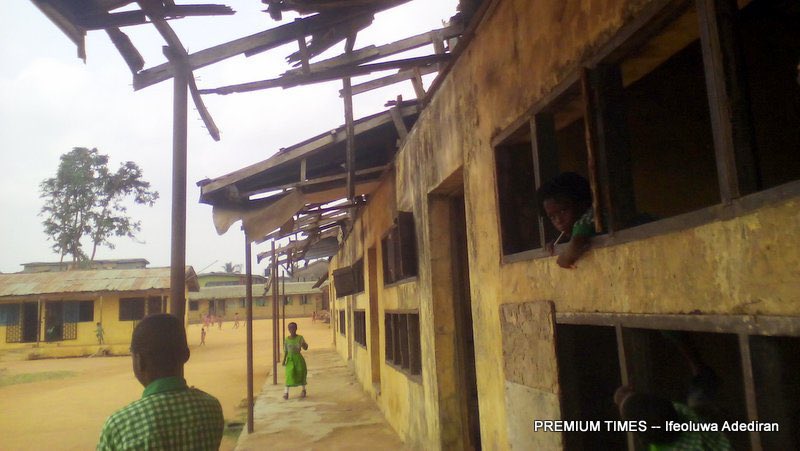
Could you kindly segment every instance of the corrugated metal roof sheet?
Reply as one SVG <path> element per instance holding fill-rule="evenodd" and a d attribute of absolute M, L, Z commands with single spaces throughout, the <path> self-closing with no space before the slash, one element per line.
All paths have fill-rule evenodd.
<path fill-rule="evenodd" d="M 226 299 L 233 299 L 244 298 L 246 295 L 246 285 L 234 285 L 230 286 L 204 287 L 198 292 L 189 293 L 189 300 L 195 300 Z M 313 294 L 318 294 L 322 291 L 317 288 L 312 288 L 315 282 L 285 282 L 285 293 L 288 295 Z M 253 284 L 253 297 L 264 297 L 264 284 Z M 270 289 L 265 295 L 271 297 L 272 293 Z M 278 293 L 283 293 L 283 285 Z"/>
<path fill-rule="evenodd" d="M 170 268 L 162 268 L 103 270 L 95 270 L 31 273 L 0 274 L 0 297 L 40 295 L 45 294 L 73 293 L 108 292 L 143 291 L 154 289 L 170 289 Z M 187 274 L 186 283 L 190 290 L 195 291 L 199 288 L 196 275 L 192 267 L 188 266 L 186 270 Z"/>

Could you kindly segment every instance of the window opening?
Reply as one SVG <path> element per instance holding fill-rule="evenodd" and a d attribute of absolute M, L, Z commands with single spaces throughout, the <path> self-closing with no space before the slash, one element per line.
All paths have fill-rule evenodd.
<path fill-rule="evenodd" d="M 353 327 L 354 341 L 362 346 L 367 347 L 366 328 L 366 316 L 365 311 L 361 310 L 354 310 L 353 313 Z"/>
<path fill-rule="evenodd" d="M 119 302 L 119 321 L 137 321 L 142 319 L 145 315 L 145 298 L 122 298 Z"/>
<path fill-rule="evenodd" d="M 412 212 L 399 212 L 395 222 L 382 240 L 382 249 L 384 281 L 386 285 L 417 276 L 417 255 L 414 219 Z M 361 269 L 361 287 L 363 291 L 363 263 Z"/>
<path fill-rule="evenodd" d="M 620 417 L 613 401 L 614 392 L 621 384 L 621 380 L 615 331 L 613 327 L 597 326 L 582 326 L 558 324 L 556 332 L 557 344 L 557 359 L 559 371 L 559 384 L 561 388 L 562 419 L 582 421 L 611 420 L 619 421 Z M 610 431 L 602 426 L 599 431 L 581 432 L 564 432 L 564 449 L 569 450 L 602 449 L 626 449 L 626 437 L 624 433 Z"/>
<path fill-rule="evenodd" d="M 720 193 L 711 123 L 696 9 L 692 6 L 667 25 L 657 34 L 615 62 L 600 65 L 591 75 L 598 132 L 598 154 L 605 180 L 604 186 L 609 192 L 606 199 L 612 213 L 612 229 L 620 229 L 641 224 L 655 218 L 665 218 L 720 203 Z"/>
<path fill-rule="evenodd" d="M 422 367 L 421 358 L 419 323 L 419 313 L 386 313 L 385 317 L 386 331 L 386 361 L 406 373 L 412 375 L 416 375 L 421 374 Z"/>
<path fill-rule="evenodd" d="M 789 1 L 753 0 L 739 11 L 736 20 L 743 56 L 742 66 L 748 93 L 747 98 L 753 123 L 755 147 L 755 159 L 757 163 L 758 189 L 763 189 L 800 179 L 800 81 L 797 67 L 800 61 L 800 3 Z"/>

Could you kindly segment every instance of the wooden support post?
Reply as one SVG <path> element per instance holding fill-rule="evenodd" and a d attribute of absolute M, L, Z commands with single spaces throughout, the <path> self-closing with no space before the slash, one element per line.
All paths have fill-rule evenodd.
<path fill-rule="evenodd" d="M 587 124 L 586 141 L 592 160 L 597 162 L 599 180 L 594 181 L 593 192 L 602 191 L 602 199 L 610 213 L 608 228 L 610 233 L 619 230 L 635 216 L 636 212 L 632 175 L 632 167 L 621 71 L 618 65 L 600 65 L 592 71 L 583 71 L 581 81 L 586 113 L 584 119 Z M 595 205 L 595 220 L 602 218 L 598 201 Z"/>
<path fill-rule="evenodd" d="M 738 6 L 736 0 L 697 0 L 697 6 L 705 77 L 708 95 L 721 198 L 724 204 L 734 199 L 758 190 L 760 185 L 758 163 L 754 153 L 755 144 L 754 133 L 742 62 L 741 50 L 736 38 L 735 19 L 738 12 Z"/>
<path fill-rule="evenodd" d="M 620 370 L 621 385 L 626 386 L 631 384 L 629 376 L 630 371 L 629 368 L 625 344 L 625 332 L 619 322 L 613 327 L 615 327 L 618 358 L 618 362 Z M 635 438 L 632 432 L 628 431 L 626 434 L 627 446 L 628 451 L 636 451 L 636 443 Z"/>
<path fill-rule="evenodd" d="M 408 132 L 407 128 L 403 120 L 402 114 L 399 108 L 400 103 L 398 101 L 398 104 L 390 109 L 390 113 L 395 127 L 399 137 L 402 141 L 407 136 Z"/>
<path fill-rule="evenodd" d="M 418 100 L 424 100 L 426 94 L 421 76 L 421 72 L 418 66 L 413 68 L 414 76 L 411 80 Z"/>
<path fill-rule="evenodd" d="M 442 55 L 446 53 L 444 43 L 444 33 L 440 30 L 436 30 L 438 31 L 431 32 L 432 39 L 432 43 L 434 48 L 434 52 L 437 54 Z M 443 67 L 444 63 L 438 63 L 435 67 L 440 71 Z"/>
<path fill-rule="evenodd" d="M 273 296 L 272 321 L 273 357 L 273 385 L 277 385 L 277 378 L 278 350 L 277 328 L 278 314 L 277 305 L 278 301 L 277 280 L 277 261 L 275 251 L 275 243 L 273 239 L 272 244 L 272 266 L 271 271 L 272 275 L 271 282 L 271 287 Z"/>
<path fill-rule="evenodd" d="M 300 173 L 300 182 L 305 182 L 307 179 L 307 160 L 308 159 L 304 158 L 301 160 Z"/>
<path fill-rule="evenodd" d="M 351 78 L 346 76 L 343 80 L 343 87 L 344 107 L 346 131 L 346 160 L 347 182 L 347 199 L 352 202 L 355 197 L 355 182 L 354 178 L 355 166 L 355 146 L 352 92 Z"/>
<path fill-rule="evenodd" d="M 281 344 L 285 343 L 286 323 L 286 299 L 285 282 L 285 278 L 281 283 L 282 288 L 283 300 L 281 304 L 282 309 L 282 313 L 281 318 L 282 316 L 281 339 L 282 337 Z"/>
<path fill-rule="evenodd" d="M 301 60 L 302 68 L 303 73 L 310 74 L 311 71 L 309 61 L 309 55 L 306 41 L 304 36 L 298 37 L 299 51 Z"/>
<path fill-rule="evenodd" d="M 754 422 L 759 420 L 756 396 L 756 391 L 753 376 L 752 361 L 749 338 L 748 334 L 744 333 L 738 335 L 744 386 L 745 388 L 746 402 L 749 421 Z M 759 432 L 753 430 L 750 434 L 751 448 L 754 451 L 760 451 L 763 449 Z"/>
<path fill-rule="evenodd" d="M 592 204 L 595 221 L 595 232 L 602 233 L 604 226 L 603 221 L 601 195 L 597 164 L 597 153 L 596 144 L 597 130 L 595 121 L 592 115 L 594 108 L 591 87 L 588 70 L 584 68 L 581 72 L 581 93 L 583 101 L 585 143 L 587 151 L 587 161 L 589 181 L 592 194 Z"/>
<path fill-rule="evenodd" d="M 554 118 L 551 113 L 539 113 L 534 116 L 530 122 L 531 132 L 531 146 L 533 160 L 535 185 L 536 191 L 545 182 L 555 177 L 559 173 L 558 152 L 555 134 L 555 127 Z M 544 212 L 540 211 L 538 215 L 539 227 L 539 234 L 540 246 L 544 247 L 547 241 L 545 230 L 549 223 Z"/>
<path fill-rule="evenodd" d="M 185 315 L 186 268 L 185 261 L 186 236 L 187 148 L 188 79 L 189 73 L 178 51 L 165 46 L 165 51 L 174 68 L 173 113 L 173 147 L 172 192 L 171 243 L 170 299 L 170 312 L 184 323 Z"/>
<path fill-rule="evenodd" d="M 253 342 L 253 294 L 252 285 L 253 281 L 252 274 L 252 246 L 250 238 L 245 233 L 245 249 L 246 289 L 246 333 L 247 347 L 246 351 L 247 367 L 247 427 L 248 433 L 254 433 L 254 385 Z"/>

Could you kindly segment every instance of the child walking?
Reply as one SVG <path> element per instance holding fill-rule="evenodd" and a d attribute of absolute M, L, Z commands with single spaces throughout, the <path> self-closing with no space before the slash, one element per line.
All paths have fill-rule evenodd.
<path fill-rule="evenodd" d="M 306 386 L 307 370 L 306 363 L 301 353 L 302 350 L 307 350 L 308 346 L 302 335 L 297 335 L 297 324 L 294 322 L 290 322 L 287 327 L 291 336 L 285 338 L 284 345 L 284 355 L 283 364 L 285 367 L 285 389 L 283 399 L 288 399 L 290 387 L 302 386 L 302 390 L 300 396 L 303 399 L 306 395 Z"/>

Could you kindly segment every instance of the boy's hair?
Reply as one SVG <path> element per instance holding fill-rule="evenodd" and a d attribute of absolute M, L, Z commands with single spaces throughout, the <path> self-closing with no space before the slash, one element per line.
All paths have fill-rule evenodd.
<path fill-rule="evenodd" d="M 141 355 L 154 365 L 163 370 L 178 368 L 188 361 L 189 351 L 185 332 L 182 322 L 176 317 L 169 314 L 154 314 L 146 317 L 139 322 L 133 332 L 131 343 L 131 352 Z"/>
<path fill-rule="evenodd" d="M 578 174 L 573 172 L 564 172 L 544 184 L 538 189 L 536 194 L 539 207 L 543 210 L 544 201 L 550 199 L 570 199 L 580 206 L 583 205 L 591 205 L 592 201 L 592 195 L 589 183 L 585 178 Z"/>

